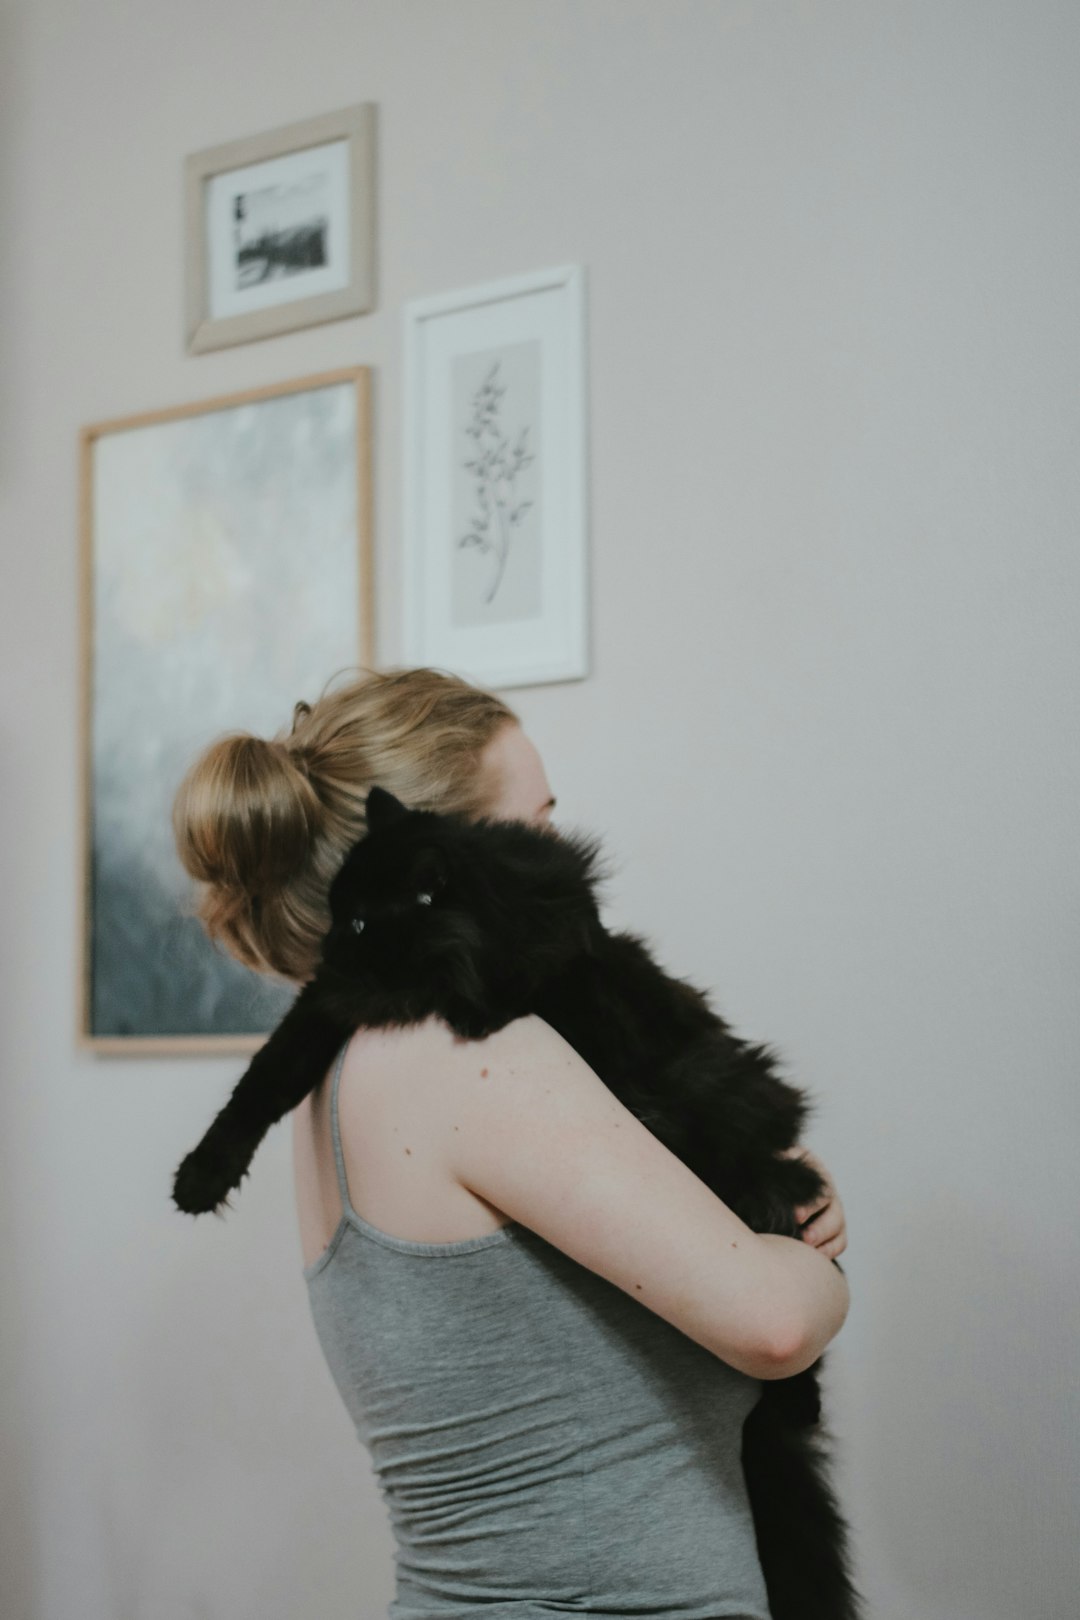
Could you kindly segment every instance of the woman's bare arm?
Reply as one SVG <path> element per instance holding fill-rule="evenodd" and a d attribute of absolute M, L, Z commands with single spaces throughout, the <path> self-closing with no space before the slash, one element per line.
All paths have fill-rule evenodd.
<path fill-rule="evenodd" d="M 763 1236 L 755 1233 L 622 1104 L 570 1044 L 540 1018 L 529 1014 L 480 1041 L 460 1041 L 444 1026 L 424 1066 L 432 1081 L 424 1105 L 437 1111 L 451 1170 L 462 1185 L 605 1278 L 742 1372 L 763 1379 L 787 1377 L 809 1365 L 842 1323 L 847 1307 L 846 1281 L 829 1260 L 798 1240 Z"/>

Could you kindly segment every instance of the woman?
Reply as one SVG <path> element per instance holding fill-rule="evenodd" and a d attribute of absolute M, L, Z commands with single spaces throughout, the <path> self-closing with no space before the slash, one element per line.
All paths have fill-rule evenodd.
<path fill-rule="evenodd" d="M 439 1018 L 400 1030 L 357 1030 L 314 1092 L 294 1112 L 294 1165 L 304 1273 L 317 1334 L 344 1403 L 370 1453 L 398 1542 L 393 1620 L 484 1614 L 528 1620 L 563 1608 L 604 1615 L 769 1620 L 740 1461 L 741 1426 L 760 1395 L 760 1379 L 787 1377 L 816 1361 L 847 1315 L 847 1281 L 829 1261 L 846 1247 L 843 1210 L 830 1182 L 802 1241 L 754 1233 L 635 1118 L 551 1026 L 529 1015 L 480 1041 L 459 1040 Z M 313 974 L 328 916 L 325 892 L 346 850 L 362 833 L 364 796 L 376 781 L 413 807 L 545 822 L 556 804 L 540 758 L 511 709 L 495 696 L 436 669 L 367 672 L 295 711 L 292 731 L 269 742 L 242 735 L 212 744 L 184 779 L 173 812 L 179 851 L 188 871 L 205 885 L 201 914 L 209 932 L 245 963 L 300 983 Z"/>

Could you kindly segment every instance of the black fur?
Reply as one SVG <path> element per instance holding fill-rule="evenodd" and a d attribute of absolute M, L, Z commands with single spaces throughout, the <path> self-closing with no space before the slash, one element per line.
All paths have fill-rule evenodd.
<path fill-rule="evenodd" d="M 359 1026 L 406 1025 L 437 1014 L 463 1037 L 478 1038 L 529 1012 L 541 1016 L 569 1042 L 631 1111 L 755 1231 L 799 1236 L 794 1211 L 823 1190 L 819 1174 L 801 1159 L 776 1156 L 798 1142 L 811 1106 L 804 1092 L 780 1079 L 769 1047 L 741 1041 L 694 985 L 664 973 L 636 935 L 604 929 L 593 892 L 603 876 L 596 837 L 512 821 L 474 820 L 408 809 L 377 786 L 366 799 L 367 833 L 350 850 L 329 892 L 332 924 L 323 942 L 320 966 L 249 1067 L 200 1144 L 182 1161 L 174 1181 L 177 1207 L 192 1214 L 217 1209 L 240 1183 L 265 1132 L 314 1087 L 349 1034 Z M 860 1607 L 849 1569 L 848 1534 L 828 1478 L 828 1439 L 821 1418 L 819 1363 L 790 1379 L 768 1380 L 744 1427 L 743 1462 L 773 1620 L 857 1620 Z"/>

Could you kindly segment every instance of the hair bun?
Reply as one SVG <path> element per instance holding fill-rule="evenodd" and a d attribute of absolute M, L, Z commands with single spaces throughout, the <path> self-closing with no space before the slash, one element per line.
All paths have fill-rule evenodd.
<path fill-rule="evenodd" d="M 291 880 L 307 861 L 320 823 L 321 804 L 302 757 L 281 740 L 270 741 L 244 732 L 226 737 L 210 745 L 189 770 L 174 800 L 173 819 L 186 868 L 194 878 L 213 885 L 238 901 L 263 899 Z"/>

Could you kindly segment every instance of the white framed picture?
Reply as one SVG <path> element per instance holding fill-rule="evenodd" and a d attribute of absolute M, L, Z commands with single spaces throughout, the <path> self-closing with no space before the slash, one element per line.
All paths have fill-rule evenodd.
<path fill-rule="evenodd" d="M 187 350 L 194 354 L 369 311 L 374 305 L 374 104 L 364 103 L 195 153 L 185 158 Z"/>
<path fill-rule="evenodd" d="M 490 689 L 581 679 L 589 673 L 587 607 L 585 304 L 583 267 L 566 266 L 410 302 L 405 307 L 404 656 L 409 663 L 447 668 Z"/>

